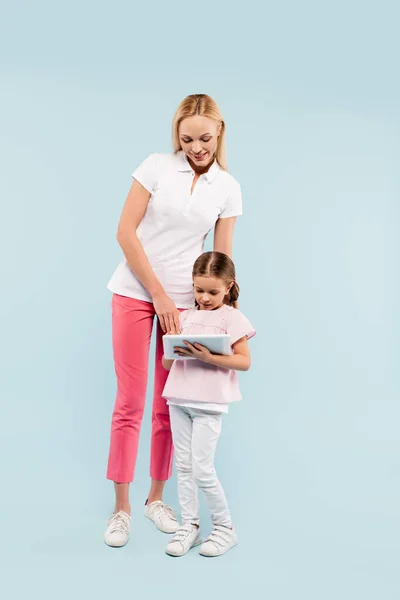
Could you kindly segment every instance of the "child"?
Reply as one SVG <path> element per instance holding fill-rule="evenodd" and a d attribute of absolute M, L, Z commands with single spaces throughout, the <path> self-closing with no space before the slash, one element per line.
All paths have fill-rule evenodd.
<path fill-rule="evenodd" d="M 241 400 L 237 371 L 248 371 L 251 362 L 247 340 L 256 334 L 253 327 L 240 311 L 232 307 L 239 297 L 239 288 L 235 279 L 235 266 L 227 255 L 217 252 L 208 252 L 201 255 L 196 261 L 193 268 L 193 277 L 195 300 L 195 307 L 180 314 L 182 334 L 210 334 L 227 333 L 231 335 L 232 355 L 213 355 L 202 345 L 185 342 L 186 348 L 176 348 L 175 352 L 183 356 L 191 356 L 197 360 L 168 360 L 163 357 L 163 365 L 170 372 L 163 394 L 170 408 L 171 428 L 175 450 L 179 498 L 183 523 L 167 546 L 166 553 L 175 556 L 183 556 L 193 547 L 201 544 L 200 554 L 204 556 L 216 556 L 224 554 L 236 544 L 237 538 L 225 495 L 214 468 L 214 456 L 221 429 L 221 416 L 228 411 L 228 403 Z M 198 487 L 203 490 L 212 518 L 214 530 L 203 544 L 200 536 L 198 508 Z"/>

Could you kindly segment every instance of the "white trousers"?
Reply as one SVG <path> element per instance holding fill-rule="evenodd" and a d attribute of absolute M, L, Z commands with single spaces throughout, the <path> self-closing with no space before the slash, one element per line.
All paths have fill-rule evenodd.
<path fill-rule="evenodd" d="M 176 463 L 179 501 L 181 507 L 182 523 L 190 523 L 199 524 L 198 487 L 203 491 L 211 516 L 214 525 L 232 526 L 231 515 L 223 489 L 217 477 L 214 465 L 214 459 L 217 443 L 220 436 L 222 415 L 219 413 L 174 405 L 170 405 L 170 416 Z"/>

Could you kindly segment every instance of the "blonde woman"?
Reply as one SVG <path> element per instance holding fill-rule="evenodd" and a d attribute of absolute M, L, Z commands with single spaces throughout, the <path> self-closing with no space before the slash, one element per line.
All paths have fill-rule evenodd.
<path fill-rule="evenodd" d="M 225 123 L 217 104 L 205 94 L 187 96 L 179 106 L 173 120 L 173 154 L 152 154 L 133 172 L 133 182 L 120 218 L 117 237 L 124 256 L 108 285 L 112 293 L 112 329 L 114 361 L 117 380 L 117 394 L 112 420 L 107 478 L 114 482 L 116 498 L 114 512 L 107 524 L 104 542 L 113 547 L 125 546 L 129 538 L 131 517 L 130 512 L 129 490 L 134 474 L 141 423 L 145 404 L 150 340 L 155 317 L 157 330 L 150 464 L 151 486 L 145 505 L 145 514 L 162 532 L 175 533 L 179 526 L 174 511 L 161 500 L 164 486 L 171 474 L 173 451 L 169 409 L 162 394 L 168 374 L 162 364 L 162 334 L 180 332 L 179 311 L 194 306 L 193 285 L 191 275 L 192 265 L 203 250 L 205 238 L 214 229 L 214 250 L 231 256 L 235 219 L 242 212 L 241 185 L 228 173 L 225 152 Z"/>

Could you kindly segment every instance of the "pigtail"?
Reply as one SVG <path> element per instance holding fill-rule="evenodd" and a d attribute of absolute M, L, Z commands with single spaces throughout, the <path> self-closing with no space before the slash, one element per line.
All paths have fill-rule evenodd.
<path fill-rule="evenodd" d="M 226 304 L 230 306 L 234 306 L 235 302 L 237 302 L 239 295 L 240 290 L 239 286 L 236 281 L 234 281 L 232 286 L 229 292 L 228 292 Z"/>

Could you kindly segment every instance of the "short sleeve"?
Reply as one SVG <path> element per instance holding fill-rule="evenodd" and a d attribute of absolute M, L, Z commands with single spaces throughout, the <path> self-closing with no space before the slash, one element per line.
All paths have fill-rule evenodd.
<path fill-rule="evenodd" d="M 159 162 L 159 154 L 152 154 L 140 164 L 138 168 L 133 172 L 132 177 L 142 185 L 149 193 L 153 194 L 156 188 L 158 180 Z"/>
<path fill-rule="evenodd" d="M 180 324 L 181 330 L 183 330 L 190 310 L 185 310 L 181 312 L 180 313 L 179 317 L 180 319 Z"/>
<path fill-rule="evenodd" d="M 225 205 L 223 209 L 219 215 L 219 218 L 226 218 L 240 216 L 242 213 L 242 199 L 241 188 L 239 184 L 235 180 L 235 184 L 232 188 L 228 195 Z"/>
<path fill-rule="evenodd" d="M 231 345 L 235 344 L 238 340 L 244 337 L 248 339 L 252 338 L 256 333 L 255 329 L 247 318 L 238 310 L 234 308 L 231 312 L 227 329 L 227 333 L 231 335 Z"/>

